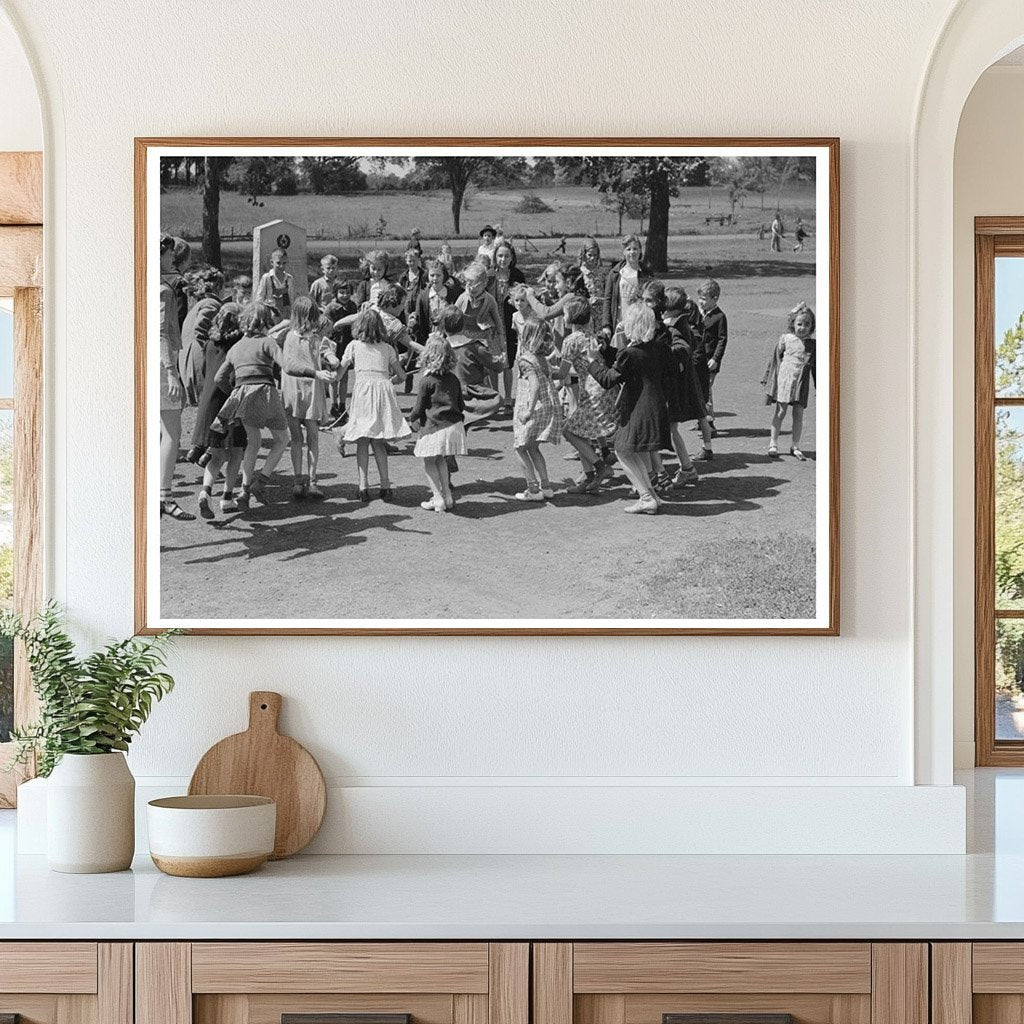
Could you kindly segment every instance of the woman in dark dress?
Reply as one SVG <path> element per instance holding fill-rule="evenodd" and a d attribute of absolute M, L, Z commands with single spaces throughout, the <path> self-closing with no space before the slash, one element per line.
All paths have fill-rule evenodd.
<path fill-rule="evenodd" d="M 621 385 L 616 404 L 619 426 L 614 437 L 614 450 L 640 499 L 624 509 L 628 513 L 656 514 L 661 504 L 651 484 L 650 455 L 670 446 L 670 424 L 677 421 L 680 414 L 679 403 L 678 370 L 670 349 L 658 336 L 658 324 L 654 313 L 647 305 L 638 304 L 628 307 L 624 324 L 629 346 L 616 354 L 609 344 L 594 350 L 589 372 L 606 390 Z M 611 367 L 605 359 L 610 356 L 616 357 Z"/>

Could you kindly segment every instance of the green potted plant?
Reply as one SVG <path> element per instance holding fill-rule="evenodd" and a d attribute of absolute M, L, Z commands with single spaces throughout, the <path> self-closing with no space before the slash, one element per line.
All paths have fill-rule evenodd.
<path fill-rule="evenodd" d="M 17 751 L 12 766 L 35 756 L 38 776 L 47 777 L 47 858 L 51 869 L 67 872 L 102 872 L 129 868 L 134 852 L 134 779 L 123 756 L 132 738 L 152 712 L 152 705 L 173 689 L 173 678 L 162 670 L 174 630 L 149 638 L 134 637 L 112 643 L 79 659 L 56 604 L 51 602 L 35 619 L 26 623 L 12 611 L 0 612 L 0 634 L 22 641 L 41 710 L 37 721 L 12 732 Z"/>

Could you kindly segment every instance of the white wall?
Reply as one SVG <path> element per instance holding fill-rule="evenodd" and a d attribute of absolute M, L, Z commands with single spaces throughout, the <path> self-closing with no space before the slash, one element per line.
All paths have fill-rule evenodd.
<path fill-rule="evenodd" d="M 911 560 L 911 417 L 908 225 L 910 135 L 917 87 L 947 7 L 945 0 L 822 5 L 815 0 L 723 0 L 708 12 L 669 0 L 554 6 L 514 0 L 497 5 L 411 0 L 398 9 L 374 3 L 223 3 L 213 19 L 208 6 L 8 0 L 6 5 L 40 62 L 54 137 L 47 188 L 52 587 L 87 636 L 129 632 L 132 625 L 132 137 L 136 135 L 839 135 L 842 139 L 842 638 L 511 639 L 190 638 L 180 642 L 173 666 L 179 689 L 157 712 L 133 750 L 132 767 L 141 776 L 181 779 L 210 741 L 240 726 L 248 688 L 279 688 L 289 700 L 284 725 L 312 748 L 330 778 L 363 790 L 425 784 L 423 801 L 451 786 L 648 783 L 690 786 L 907 787 L 914 781 L 914 691 Z M 955 800 L 935 812 L 957 833 Z M 873 813 L 885 817 L 881 790 Z"/>
<path fill-rule="evenodd" d="M 954 236 L 954 360 L 957 368 L 953 406 L 955 531 L 954 646 L 954 695 L 956 760 L 959 768 L 974 765 L 974 671 L 975 639 L 973 626 L 974 524 L 974 217 L 988 215 L 1024 215 L 1021 169 L 1024 165 L 1024 64 L 992 67 L 979 78 L 964 108 L 956 141 L 954 172 L 955 203 Z"/>
<path fill-rule="evenodd" d="M 43 148 L 42 124 L 36 87 L 24 48 L 7 19 L 0 13 L 0 151 L 37 151 Z"/>

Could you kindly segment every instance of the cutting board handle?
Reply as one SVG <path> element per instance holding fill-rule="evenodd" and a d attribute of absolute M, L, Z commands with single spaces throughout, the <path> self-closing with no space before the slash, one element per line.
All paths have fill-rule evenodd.
<path fill-rule="evenodd" d="M 282 695 L 271 691 L 251 691 L 249 697 L 249 724 L 248 728 L 250 732 L 277 732 L 279 717 L 282 705 Z"/>

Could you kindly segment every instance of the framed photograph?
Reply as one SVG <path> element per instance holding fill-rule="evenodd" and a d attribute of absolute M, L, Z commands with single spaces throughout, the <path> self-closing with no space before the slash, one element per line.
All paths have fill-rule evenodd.
<path fill-rule="evenodd" d="M 489 138 L 439 139 L 136 138 L 136 628 L 143 634 L 172 626 L 210 634 L 839 634 L 839 143 L 837 139 Z"/>

